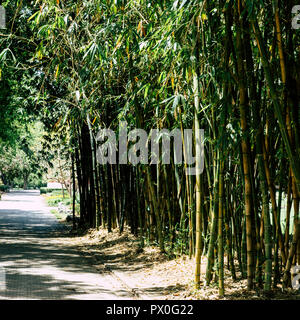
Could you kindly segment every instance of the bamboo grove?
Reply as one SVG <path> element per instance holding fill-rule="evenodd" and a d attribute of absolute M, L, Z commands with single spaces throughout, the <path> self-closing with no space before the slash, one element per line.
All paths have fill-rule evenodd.
<path fill-rule="evenodd" d="M 221 297 L 227 292 L 224 286 L 224 270 L 229 269 L 233 280 L 247 279 L 247 289 L 263 288 L 267 293 L 279 284 L 286 288 L 291 287 L 291 268 L 300 262 L 299 219 L 300 165 L 299 119 L 300 77 L 300 54 L 299 31 L 291 27 L 292 9 L 297 3 L 292 0 L 246 1 L 242 0 L 194 1 L 136 0 L 50 1 L 19 1 L 11 12 L 12 27 L 1 35 L 1 51 L 6 46 L 17 61 L 23 47 L 27 56 L 17 63 L 1 57 L 2 78 L 14 67 L 18 77 L 35 89 L 35 98 L 30 100 L 23 91 L 23 98 L 60 142 L 66 145 L 72 166 L 74 190 L 78 187 L 80 202 L 80 225 L 92 228 L 105 227 L 110 231 L 118 227 L 120 234 L 127 224 L 143 245 L 156 242 L 162 252 L 188 253 L 190 257 L 195 257 L 195 287 L 199 288 L 216 280 Z M 148 132 L 152 129 L 204 128 L 204 172 L 199 171 L 200 150 L 193 150 L 196 157 L 196 175 L 187 175 L 187 164 L 177 165 L 172 157 L 170 165 L 116 164 L 101 165 L 96 161 L 97 133 L 103 127 L 118 132 L 119 121 L 127 121 L 128 129 L 141 128 Z M 201 259 L 207 257 L 206 275 L 200 275 Z M 33 81 L 27 80 L 38 75 L 40 80 Z"/>

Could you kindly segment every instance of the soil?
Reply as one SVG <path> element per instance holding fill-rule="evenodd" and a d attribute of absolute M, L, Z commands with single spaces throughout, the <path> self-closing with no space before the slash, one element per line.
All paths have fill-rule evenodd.
<path fill-rule="evenodd" d="M 192 300 L 196 299 L 205 300 L 264 300 L 268 299 L 277 300 L 300 300 L 300 292 L 291 289 L 283 290 L 280 286 L 272 291 L 269 295 L 265 295 L 262 290 L 247 292 L 247 280 L 241 279 L 241 275 L 237 271 L 237 280 L 233 281 L 229 270 L 225 269 L 225 296 L 219 297 L 217 284 L 214 278 L 209 287 L 202 282 L 200 290 L 195 290 L 193 281 L 195 260 L 185 255 L 178 257 L 159 252 L 159 247 L 148 245 L 141 249 L 139 245 L 139 239 L 130 233 L 129 229 L 125 229 L 121 235 L 116 229 L 109 233 L 103 227 L 98 230 L 92 229 L 85 231 L 71 231 L 64 239 L 67 245 L 74 245 L 85 254 L 93 256 L 93 263 L 97 269 L 109 271 L 130 290 L 135 293 L 137 299 L 182 300 Z M 201 266 L 201 277 L 204 282 L 207 259 L 202 257 Z M 71 223 L 60 220 L 65 224 L 71 228 Z"/>

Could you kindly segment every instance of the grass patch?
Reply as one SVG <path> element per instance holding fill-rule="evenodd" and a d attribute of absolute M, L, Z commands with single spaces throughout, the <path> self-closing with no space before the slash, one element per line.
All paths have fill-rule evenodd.
<path fill-rule="evenodd" d="M 46 201 L 49 207 L 56 207 L 60 204 L 58 203 L 62 203 L 66 206 L 70 206 L 71 204 L 71 199 L 68 193 L 66 191 L 63 198 L 62 190 L 54 190 L 49 193 L 45 194 Z"/>
<path fill-rule="evenodd" d="M 56 220 L 60 220 L 59 221 L 63 219 L 62 213 L 61 215 L 58 211 L 59 210 L 53 209 L 49 211 L 58 219 Z"/>

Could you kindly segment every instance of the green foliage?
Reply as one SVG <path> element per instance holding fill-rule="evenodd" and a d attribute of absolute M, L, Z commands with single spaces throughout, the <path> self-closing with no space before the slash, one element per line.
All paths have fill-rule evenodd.
<path fill-rule="evenodd" d="M 44 187 L 41 187 L 40 189 L 40 193 L 43 194 L 47 194 L 58 195 L 62 194 L 62 193 L 61 189 L 56 189 Z"/>
<path fill-rule="evenodd" d="M 40 122 L 28 125 L 28 123 L 23 130 L 20 129 L 18 141 L 17 141 L 9 146 L 0 145 L 1 154 L 0 155 L 0 169 L 2 181 L 6 184 L 13 186 L 21 186 L 25 188 L 32 187 L 40 187 L 44 182 L 43 174 L 45 173 L 46 167 L 42 160 L 40 153 L 42 149 L 41 140 L 42 131 Z"/>
<path fill-rule="evenodd" d="M 9 186 L 5 185 L 0 185 L 0 191 L 3 192 L 7 192 L 9 190 Z"/>
<path fill-rule="evenodd" d="M 71 199 L 68 193 L 65 190 L 64 195 L 61 189 L 41 188 L 40 189 L 41 194 L 45 194 L 46 196 L 46 200 L 48 205 L 52 207 L 56 207 L 61 203 L 66 206 L 70 206 L 71 204 Z"/>
<path fill-rule="evenodd" d="M 55 207 L 59 205 L 61 202 L 64 205 L 68 206 L 72 203 L 71 202 L 70 198 L 63 198 L 62 195 L 54 195 L 56 196 L 51 196 L 47 197 L 47 204 L 51 207 Z"/>

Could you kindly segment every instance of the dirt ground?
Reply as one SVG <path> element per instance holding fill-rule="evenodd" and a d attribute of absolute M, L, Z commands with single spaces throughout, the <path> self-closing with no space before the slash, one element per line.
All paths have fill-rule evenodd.
<path fill-rule="evenodd" d="M 219 298 L 217 284 L 213 282 L 210 286 L 206 286 L 202 283 L 201 290 L 195 290 L 193 282 L 195 261 L 187 256 L 183 256 L 175 258 L 161 253 L 157 247 L 151 246 L 146 246 L 142 251 L 139 246 L 139 240 L 130 233 L 127 229 L 120 235 L 117 229 L 110 233 L 101 227 L 99 231 L 91 229 L 84 233 L 72 232 L 67 234 L 64 240 L 70 245 L 77 245 L 78 249 L 88 255 L 92 256 L 95 267 L 101 270 L 105 269 L 110 272 L 130 290 L 136 295 L 136 299 L 183 300 L 205 299 L 206 300 L 263 300 L 267 299 L 284 300 L 289 299 L 296 300 L 300 299 L 300 293 L 293 290 L 287 290 L 283 291 L 280 287 L 272 292 L 269 296 L 265 296 L 262 291 L 247 292 L 246 288 L 246 280 L 241 280 L 238 272 L 237 275 L 237 280 L 233 281 L 230 273 L 226 268 L 225 273 L 225 297 Z M 206 262 L 206 257 L 202 257 L 201 270 L 201 277 L 204 282 L 205 278 Z"/>

